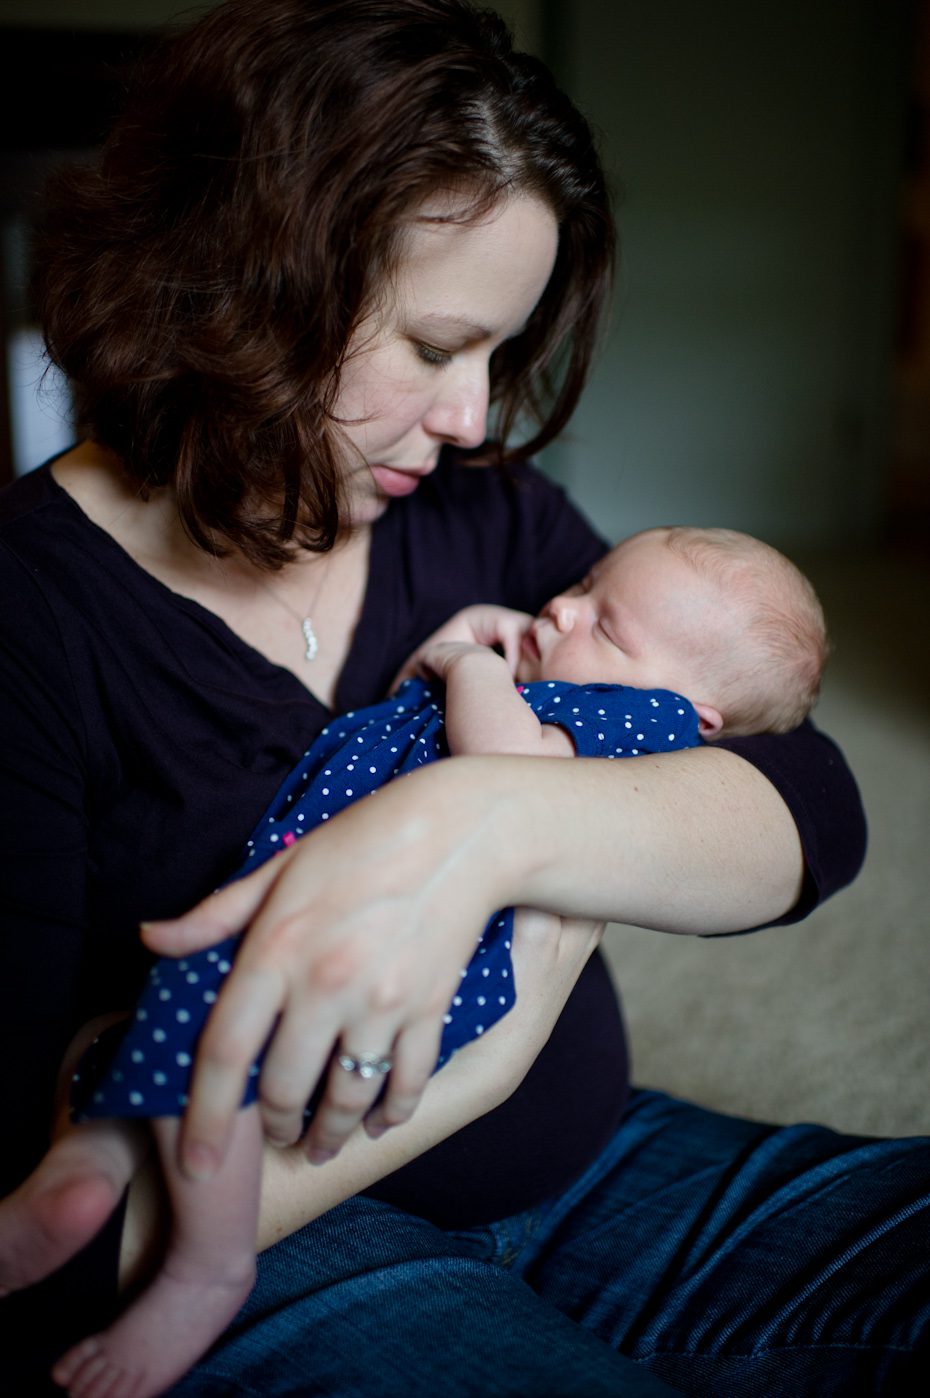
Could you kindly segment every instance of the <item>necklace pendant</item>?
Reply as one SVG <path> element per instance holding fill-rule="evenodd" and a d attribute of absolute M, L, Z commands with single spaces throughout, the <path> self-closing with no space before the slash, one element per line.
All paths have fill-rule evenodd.
<path fill-rule="evenodd" d="M 301 622 L 301 629 L 306 645 L 305 660 L 309 662 L 313 661 L 318 653 L 319 645 L 310 617 L 304 617 Z"/>

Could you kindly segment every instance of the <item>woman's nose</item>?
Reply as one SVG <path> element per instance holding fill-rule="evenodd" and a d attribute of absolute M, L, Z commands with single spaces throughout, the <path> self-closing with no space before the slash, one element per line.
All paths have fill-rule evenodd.
<path fill-rule="evenodd" d="M 424 420 L 424 425 L 430 433 L 455 445 L 468 448 L 481 446 L 486 439 L 490 389 L 487 364 L 480 366 L 472 365 L 454 366 L 444 371 L 443 382 L 433 403 Z"/>

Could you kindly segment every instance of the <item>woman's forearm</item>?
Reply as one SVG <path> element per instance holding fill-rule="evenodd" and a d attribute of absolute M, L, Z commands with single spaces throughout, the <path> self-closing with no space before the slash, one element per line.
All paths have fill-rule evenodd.
<path fill-rule="evenodd" d="M 387 1089 L 402 1103 L 396 1122 L 412 1116 L 435 1057 L 434 1031 L 474 946 L 475 931 L 500 906 L 531 906 L 562 916 L 615 920 L 675 932 L 710 933 L 744 929 L 776 919 L 795 905 L 802 887 L 803 859 L 796 827 L 782 798 L 756 769 L 727 750 L 708 747 L 648 758 L 546 762 L 531 757 L 487 756 L 455 758 L 408 774 L 344 811 L 282 855 L 206 899 L 182 919 L 144 929 L 150 947 L 177 956 L 247 927 L 241 950 L 201 1038 L 182 1138 L 182 1166 L 192 1178 L 206 1178 L 223 1158 L 250 1063 L 279 1017 L 260 1085 L 267 1131 L 281 1141 L 296 1138 L 301 1102 L 287 1084 L 314 1084 L 325 1071 L 328 1050 L 351 1025 L 353 1040 L 392 1046 L 407 1075 Z M 373 1100 L 357 1091 L 351 1104 L 342 1079 L 331 1074 L 307 1141 L 315 1155 L 337 1152 Z"/>
<path fill-rule="evenodd" d="M 495 758 L 487 780 L 502 802 L 522 811 L 508 853 L 512 880 L 507 897 L 558 913 L 601 918 L 680 933 L 710 933 L 740 930 L 768 922 L 791 910 L 800 895 L 804 866 L 799 836 L 791 814 L 775 788 L 756 768 L 731 752 L 708 746 L 681 752 L 610 762 L 578 759 L 570 764 L 533 762 L 517 758 Z"/>

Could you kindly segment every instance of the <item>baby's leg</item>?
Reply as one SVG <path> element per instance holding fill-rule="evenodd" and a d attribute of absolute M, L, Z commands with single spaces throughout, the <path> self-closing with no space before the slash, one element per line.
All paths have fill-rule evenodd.
<path fill-rule="evenodd" d="M 216 1339 L 241 1306 L 253 1286 L 262 1152 L 262 1133 L 258 1108 L 254 1105 L 238 1113 L 232 1140 L 222 1169 L 209 1183 L 193 1183 L 182 1176 L 177 1163 L 177 1140 L 181 1122 L 174 1118 L 158 1118 L 152 1122 L 170 1198 L 173 1222 L 170 1240 L 159 1270 L 146 1289 L 106 1331 L 82 1341 L 65 1354 L 54 1367 L 52 1377 L 75 1398 L 144 1398 L 162 1392 L 183 1375 Z"/>
<path fill-rule="evenodd" d="M 116 1205 L 147 1150 L 147 1130 L 142 1124 L 106 1119 L 74 1125 L 54 1143 L 34 1172 L 9 1196 L 0 1203 L 0 1297 L 37 1282 L 59 1268 L 98 1232 Z"/>

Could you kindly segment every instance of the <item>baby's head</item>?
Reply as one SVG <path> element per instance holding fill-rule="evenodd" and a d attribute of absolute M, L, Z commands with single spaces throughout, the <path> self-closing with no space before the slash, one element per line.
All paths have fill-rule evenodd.
<path fill-rule="evenodd" d="M 698 711 L 703 737 L 791 730 L 801 722 L 816 701 L 827 649 L 824 617 L 813 588 L 789 560 L 765 543 L 733 530 L 676 527 L 647 530 L 622 542 L 600 561 L 582 582 L 548 603 L 525 637 L 517 678 L 522 681 L 559 680 L 581 684 L 606 683 L 672 690 L 688 698 Z"/>

